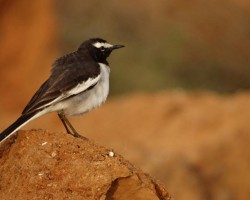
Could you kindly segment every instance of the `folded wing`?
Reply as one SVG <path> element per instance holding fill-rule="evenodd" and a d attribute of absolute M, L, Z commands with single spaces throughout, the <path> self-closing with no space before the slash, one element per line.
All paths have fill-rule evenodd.
<path fill-rule="evenodd" d="M 22 114 L 27 114 L 39 110 L 43 109 L 51 105 L 59 102 L 78 94 L 88 90 L 89 88 L 93 87 L 97 84 L 100 79 L 100 66 L 93 62 L 83 62 L 85 63 L 77 62 L 69 63 L 65 62 L 57 67 L 55 71 L 54 69 L 49 79 L 42 85 L 32 98 L 28 104 L 23 111 Z M 91 67 L 88 66 L 91 65 Z"/>

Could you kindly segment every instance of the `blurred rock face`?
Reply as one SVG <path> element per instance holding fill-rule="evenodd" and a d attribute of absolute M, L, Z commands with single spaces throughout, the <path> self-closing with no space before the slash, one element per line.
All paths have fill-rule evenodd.
<path fill-rule="evenodd" d="M 250 119 L 250 93 L 241 93 L 225 96 L 216 95 L 211 93 L 199 92 L 194 93 L 180 92 L 163 92 L 154 94 L 138 94 L 108 101 L 104 106 L 97 110 L 88 114 L 81 119 L 77 118 L 73 122 L 86 136 L 113 148 L 145 171 L 155 176 L 166 184 L 171 195 L 176 199 L 186 199 L 199 200 L 210 199 L 217 200 L 240 199 L 248 199 L 250 192 L 248 188 L 250 184 L 250 154 L 249 150 L 250 132 L 250 124 L 247 119 Z"/>
<path fill-rule="evenodd" d="M 40 0 L 36 1 L 20 0 L 12 1 L 4 0 L 0 2 L 0 28 L 1 32 L 0 43 L 0 79 L 4 81 L 0 81 L 0 92 L 7 95 L 1 96 L 0 103 L 3 107 L 0 107 L 1 111 L 20 110 L 27 101 L 31 98 L 32 92 L 38 88 L 49 74 L 49 67 L 56 54 L 55 47 L 55 18 L 52 0 Z"/>

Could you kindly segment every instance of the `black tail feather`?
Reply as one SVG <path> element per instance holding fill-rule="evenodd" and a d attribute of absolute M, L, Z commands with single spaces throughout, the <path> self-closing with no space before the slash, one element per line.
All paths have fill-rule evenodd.
<path fill-rule="evenodd" d="M 21 116 L 12 124 L 0 134 L 0 142 L 2 141 L 16 131 L 20 128 L 22 128 L 20 127 L 26 123 L 24 122 L 26 122 L 33 117 L 36 113 L 28 113 L 30 114 L 25 114 Z"/>

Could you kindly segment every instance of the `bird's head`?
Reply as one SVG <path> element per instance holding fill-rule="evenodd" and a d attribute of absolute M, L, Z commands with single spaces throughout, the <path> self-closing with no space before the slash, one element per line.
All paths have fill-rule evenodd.
<path fill-rule="evenodd" d="M 87 50 L 94 59 L 98 62 L 102 62 L 106 61 L 107 58 L 113 50 L 118 49 L 124 47 L 124 45 L 113 45 L 109 43 L 105 40 L 98 38 L 92 38 L 94 39 L 90 39 L 81 44 L 80 48 L 78 49 L 83 49 Z"/>

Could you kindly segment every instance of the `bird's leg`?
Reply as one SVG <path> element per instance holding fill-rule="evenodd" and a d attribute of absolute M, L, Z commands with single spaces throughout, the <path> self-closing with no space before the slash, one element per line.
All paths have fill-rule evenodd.
<path fill-rule="evenodd" d="M 65 127 L 67 131 L 67 133 L 72 134 L 74 137 L 78 137 L 83 139 L 87 139 L 87 138 L 77 133 L 77 132 L 66 117 L 65 116 L 64 114 L 60 113 L 58 113 L 58 115 Z M 71 131 L 69 129 L 70 127 Z"/>
<path fill-rule="evenodd" d="M 64 126 L 68 134 L 74 135 L 72 133 L 69 129 L 64 119 L 64 115 L 62 113 L 58 113 L 58 115 Z"/>

